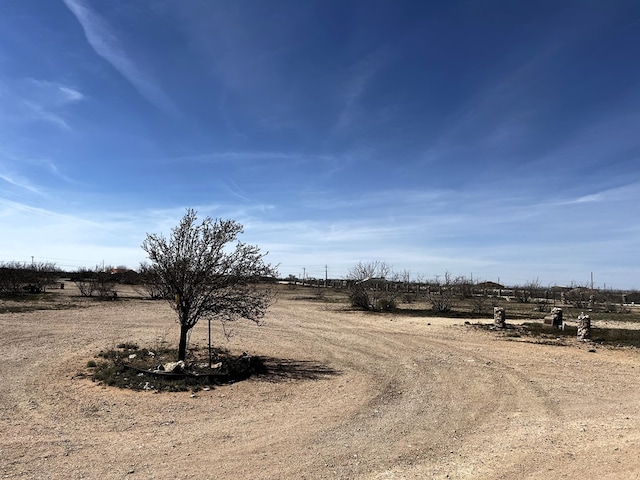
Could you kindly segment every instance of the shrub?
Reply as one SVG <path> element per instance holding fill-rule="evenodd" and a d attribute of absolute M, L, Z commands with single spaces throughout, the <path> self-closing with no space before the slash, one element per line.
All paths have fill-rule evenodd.
<path fill-rule="evenodd" d="M 427 300 L 431 303 L 433 311 L 440 313 L 450 312 L 453 308 L 455 302 L 456 292 L 460 284 L 464 282 L 463 277 L 458 277 L 454 278 L 449 272 L 445 272 L 444 278 L 442 282 L 438 276 L 435 281 L 427 287 Z"/>
<path fill-rule="evenodd" d="M 31 264 L 15 262 L 0 262 L 0 293 L 18 294 L 23 293 L 40 293 L 56 283 L 60 272 L 54 263 L 44 262 L 32 262 Z"/>
<path fill-rule="evenodd" d="M 388 311 L 393 310 L 397 307 L 396 302 L 394 298 L 380 298 L 376 303 L 375 310 L 380 311 Z"/>
<path fill-rule="evenodd" d="M 352 307 L 364 310 L 368 310 L 371 309 L 371 302 L 367 290 L 361 285 L 356 284 L 350 289 L 349 298 Z"/>
<path fill-rule="evenodd" d="M 398 293 L 391 283 L 385 278 L 392 273 L 390 266 L 383 262 L 373 261 L 374 262 L 364 263 L 360 262 L 350 269 L 348 275 L 350 292 L 349 297 L 352 307 L 364 310 L 382 311 L 392 309 L 396 307 L 396 297 Z"/>

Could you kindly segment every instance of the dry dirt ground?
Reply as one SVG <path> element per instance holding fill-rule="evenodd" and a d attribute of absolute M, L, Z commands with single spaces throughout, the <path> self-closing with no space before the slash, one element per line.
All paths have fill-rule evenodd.
<path fill-rule="evenodd" d="M 274 374 L 204 391 L 160 394 L 105 388 L 79 375 L 100 350 L 130 340 L 149 347 L 163 340 L 177 343 L 178 327 L 167 303 L 133 299 L 85 304 L 78 308 L 0 314 L 0 478 L 193 479 L 426 479 L 430 478 L 473 479 L 553 478 L 608 479 L 640 478 L 640 352 L 632 348 L 616 348 L 573 342 L 565 346 L 537 344 L 469 327 L 463 320 L 351 312 L 342 304 L 295 298 L 301 290 L 282 294 L 261 326 L 239 322 L 229 343 L 216 328 L 213 340 L 234 352 L 278 358 L 283 368 Z M 207 328 L 205 321 L 195 327 L 190 343 L 206 346 Z"/>

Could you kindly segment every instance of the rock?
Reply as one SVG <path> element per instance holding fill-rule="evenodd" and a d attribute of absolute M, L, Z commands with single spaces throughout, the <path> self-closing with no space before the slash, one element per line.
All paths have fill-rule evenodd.
<path fill-rule="evenodd" d="M 549 316 L 544 317 L 544 325 L 552 326 L 558 328 L 563 328 L 562 308 L 554 307 L 551 311 Z"/>
<path fill-rule="evenodd" d="M 563 321 L 563 314 L 562 309 L 558 307 L 554 307 L 551 311 L 551 315 L 553 319 L 553 326 L 555 327 L 559 327 L 562 325 Z"/>
<path fill-rule="evenodd" d="M 163 367 L 164 371 L 172 373 L 180 373 L 184 371 L 185 364 L 184 361 L 180 360 L 181 361 L 174 362 L 170 362 L 163 365 Z"/>

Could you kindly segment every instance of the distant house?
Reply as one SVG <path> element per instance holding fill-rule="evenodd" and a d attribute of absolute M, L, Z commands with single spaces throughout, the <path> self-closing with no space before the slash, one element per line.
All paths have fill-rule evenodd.
<path fill-rule="evenodd" d="M 135 272 L 133 270 L 126 268 L 112 268 L 109 272 L 109 273 L 114 274 L 123 274 L 131 272 Z"/>

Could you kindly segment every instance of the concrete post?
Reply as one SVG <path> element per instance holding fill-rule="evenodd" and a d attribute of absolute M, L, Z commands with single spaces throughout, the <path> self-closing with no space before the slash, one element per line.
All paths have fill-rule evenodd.
<path fill-rule="evenodd" d="M 505 328 L 506 326 L 505 315 L 505 309 L 501 307 L 494 307 L 494 323 L 497 328 Z"/>
<path fill-rule="evenodd" d="M 590 330 L 591 328 L 589 315 L 585 315 L 583 311 L 578 317 L 578 324 L 577 337 L 581 340 L 585 340 L 590 338 Z"/>

